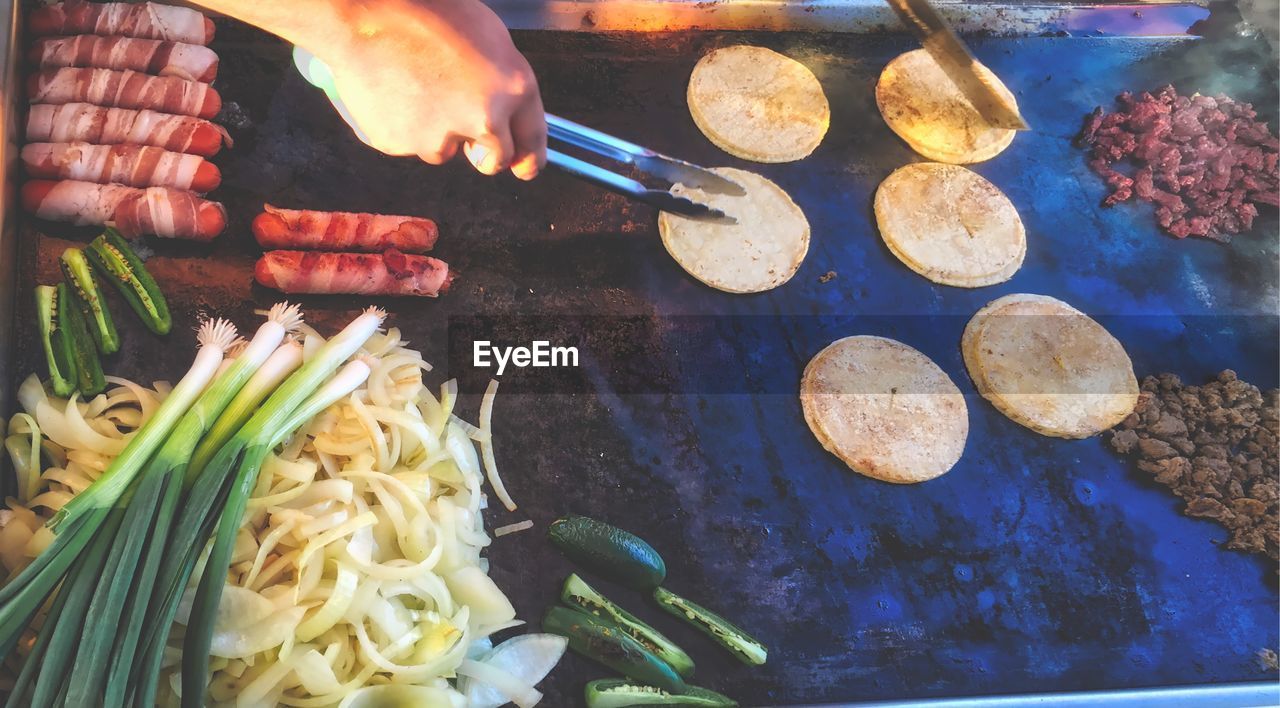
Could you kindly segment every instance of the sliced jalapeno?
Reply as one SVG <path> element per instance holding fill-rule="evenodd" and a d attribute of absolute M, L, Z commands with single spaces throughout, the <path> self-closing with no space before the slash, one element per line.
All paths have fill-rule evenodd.
<path fill-rule="evenodd" d="M 687 687 L 674 669 L 616 627 L 594 616 L 573 609 L 557 606 L 548 611 L 543 622 L 543 630 L 566 637 L 572 650 L 636 680 L 654 685 L 673 693 L 682 693 Z"/>
<path fill-rule="evenodd" d="M 78 307 L 98 349 L 103 354 L 111 354 L 119 351 L 120 341 L 111 314 L 89 264 L 82 250 L 78 248 L 69 248 L 63 252 L 60 258 L 60 264 L 64 279 Z"/>
<path fill-rule="evenodd" d="M 171 327 L 171 316 L 165 299 L 157 284 L 145 268 L 142 262 L 121 236 L 113 229 L 108 228 L 90 244 L 87 256 L 103 278 L 113 283 L 150 330 L 157 334 L 167 334 Z"/>
<path fill-rule="evenodd" d="M 47 363 L 50 387 L 57 396 L 67 397 L 76 389 L 77 381 L 76 361 L 70 333 L 62 326 L 68 318 L 59 315 L 61 311 L 70 307 L 68 301 L 68 292 L 64 283 L 57 286 L 36 286 L 35 297 L 38 328 Z"/>
<path fill-rule="evenodd" d="M 742 662 L 751 665 L 763 665 L 767 658 L 767 647 L 741 629 L 710 610 L 659 587 L 654 592 L 654 597 L 662 609 L 701 630 L 727 649 Z"/>
<path fill-rule="evenodd" d="M 76 364 L 77 378 L 77 387 L 81 394 L 87 398 L 102 392 L 106 387 L 106 382 L 95 345 L 78 307 L 68 305 L 61 310 L 67 317 L 59 326 L 69 334 Z M 69 292 L 64 290 L 69 298 Z"/>
<path fill-rule="evenodd" d="M 733 699 L 711 690 L 693 686 L 688 686 L 683 694 L 673 694 L 655 686 L 646 685 L 623 679 L 597 679 L 586 684 L 585 695 L 588 708 L 624 708 L 630 706 L 659 705 L 666 706 L 691 706 L 709 708 L 733 708 L 739 704 Z"/>
<path fill-rule="evenodd" d="M 654 548 L 638 536 L 608 524 L 583 516 L 569 515 L 553 521 L 548 531 L 550 538 L 569 558 L 592 568 L 611 579 L 638 590 L 650 590 L 662 583 L 666 575 L 665 562 Z"/>
<path fill-rule="evenodd" d="M 575 573 L 569 575 L 564 584 L 561 596 L 562 602 L 569 607 L 597 616 L 612 624 L 671 666 L 685 679 L 692 678 L 694 671 L 694 662 L 680 647 L 652 627 L 603 596 Z"/>

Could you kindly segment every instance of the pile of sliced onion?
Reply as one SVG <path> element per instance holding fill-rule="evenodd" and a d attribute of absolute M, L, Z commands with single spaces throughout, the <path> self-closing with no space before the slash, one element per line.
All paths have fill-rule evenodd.
<path fill-rule="evenodd" d="M 213 636 L 209 698 L 216 705 L 389 706 L 535 705 L 542 696 L 535 687 L 563 655 L 566 640 L 550 635 L 517 636 L 491 649 L 489 634 L 519 625 L 511 602 L 489 576 L 481 554 L 491 541 L 483 525 L 486 473 L 500 501 L 515 508 L 496 471 L 491 427 L 494 387 L 485 394 L 479 427 L 456 416 L 457 383 L 445 382 L 437 399 L 423 384 L 422 373 L 432 368 L 391 329 L 372 338 L 364 348 L 373 372 L 363 386 L 316 418 L 267 458 L 237 538 Z M 21 386 L 18 397 L 25 411 L 12 420 L 3 442 L 20 480 L 18 504 L 0 514 L 0 563 L 7 574 L 22 569 L 52 538 L 42 523 L 97 477 L 169 391 L 165 383 L 148 388 L 116 378 L 107 392 L 89 401 L 54 399 L 33 376 Z M 177 702 L 180 627 L 167 648 L 160 703 Z M 305 331 L 304 350 L 313 351 L 324 342 L 317 332 Z M 180 626 L 190 610 L 188 595 L 177 613 Z"/>

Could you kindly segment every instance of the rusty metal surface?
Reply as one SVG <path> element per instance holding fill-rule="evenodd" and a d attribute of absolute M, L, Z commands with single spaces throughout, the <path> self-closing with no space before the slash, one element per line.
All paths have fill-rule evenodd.
<path fill-rule="evenodd" d="M 532 517 L 539 530 L 498 539 L 490 552 L 494 576 L 534 625 L 571 567 L 546 544 L 539 531 L 565 511 L 593 514 L 642 534 L 666 555 L 672 587 L 737 619 L 772 647 L 766 667 L 740 667 L 697 633 L 670 621 L 642 598 L 602 582 L 603 589 L 687 648 L 699 665 L 697 683 L 732 694 L 749 705 L 1168 685 L 1265 679 L 1254 653 L 1277 644 L 1275 575 L 1255 559 L 1214 549 L 1222 529 L 1178 514 L 1176 502 L 1094 441 L 1051 441 L 1019 428 L 970 395 L 971 436 L 964 460 L 949 474 L 924 486 L 896 487 L 857 477 L 822 450 L 804 425 L 793 389 L 806 360 L 829 341 L 855 332 L 893 335 L 929 354 L 971 395 L 957 345 L 966 317 L 992 298 L 1017 290 L 1053 294 L 1103 318 L 1132 353 L 1139 375 L 1170 369 L 1197 380 L 1229 365 L 1260 386 L 1276 385 L 1275 245 L 1255 235 L 1228 246 L 1162 238 L 1147 208 L 1098 209 L 1103 189 L 1069 141 L 1083 115 L 1121 90 L 1197 82 L 1195 42 L 1067 39 L 975 39 L 973 51 L 1013 88 L 1036 131 L 978 170 L 1006 191 L 1024 215 L 1030 240 L 1027 264 L 1011 283 L 972 292 L 933 286 L 899 265 L 879 242 L 870 213 L 871 194 L 885 174 L 916 158 L 883 126 L 870 93 L 881 66 L 908 46 L 906 38 L 811 34 L 694 33 L 664 34 L 519 33 L 552 112 L 698 163 L 756 169 L 788 189 L 812 221 L 814 245 L 793 282 L 770 294 L 740 298 L 708 290 L 683 274 L 661 248 L 652 211 L 554 173 L 529 184 L 480 177 L 460 163 L 439 168 L 373 154 L 353 137 L 322 95 L 292 70 L 286 45 L 255 31 L 225 23 L 214 45 L 223 60 L 219 84 L 236 147 L 218 157 L 231 228 L 211 247 L 153 241 L 152 269 L 174 306 L 174 333 L 161 340 L 122 315 L 124 350 L 107 363 L 108 371 L 131 377 L 178 377 L 194 352 L 189 330 L 200 313 L 227 315 L 246 326 L 279 295 L 249 284 L 256 248 L 247 225 L 265 200 L 281 206 L 423 214 L 440 220 L 437 254 L 461 274 L 452 292 L 437 300 L 377 300 L 432 362 L 447 363 L 449 323 L 478 313 L 506 316 L 513 341 L 541 337 L 554 316 L 586 316 L 603 325 L 582 333 L 586 387 L 501 395 L 495 411 L 499 458 L 520 512 L 490 511 L 489 526 Z M 683 99 L 688 71 L 705 50 L 743 41 L 783 50 L 814 68 L 832 100 L 832 130 L 813 157 L 790 165 L 751 165 L 718 152 L 694 128 Z M 55 279 L 54 255 L 91 231 L 28 223 L 22 243 L 22 312 L 29 311 L 31 281 Z M 577 705 L 584 682 L 605 672 L 570 656 L 546 683 L 547 706 Z M 356 297 L 305 298 L 309 318 L 326 332 L 368 303 Z M 18 317 L 19 372 L 42 371 L 29 318 Z M 1227 70 L 1218 78 L 1243 98 L 1260 89 Z M 1275 213 L 1260 218 L 1256 234 L 1276 233 Z"/>

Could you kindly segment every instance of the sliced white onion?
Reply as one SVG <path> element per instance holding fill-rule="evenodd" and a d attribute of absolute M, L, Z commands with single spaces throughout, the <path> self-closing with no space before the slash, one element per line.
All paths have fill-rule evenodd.
<path fill-rule="evenodd" d="M 513 533 L 524 531 L 533 528 L 534 524 L 531 519 L 522 521 L 495 528 L 493 532 L 494 537 L 501 537 Z"/>

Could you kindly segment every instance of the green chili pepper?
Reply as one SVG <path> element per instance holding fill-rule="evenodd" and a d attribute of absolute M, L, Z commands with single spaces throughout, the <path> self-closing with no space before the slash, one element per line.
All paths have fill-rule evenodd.
<path fill-rule="evenodd" d="M 692 678 L 694 671 L 694 662 L 680 647 L 649 625 L 609 600 L 588 584 L 575 573 L 568 576 L 562 589 L 561 600 L 566 606 L 597 616 L 614 625 L 672 667 L 685 679 Z"/>
<path fill-rule="evenodd" d="M 76 364 L 77 378 L 77 387 L 81 394 L 87 398 L 98 394 L 105 390 L 106 383 L 96 347 L 78 308 L 74 306 L 65 306 L 59 314 L 65 313 L 67 317 L 58 326 L 69 334 Z M 69 298 L 69 291 L 63 290 Z"/>
<path fill-rule="evenodd" d="M 596 661 L 638 681 L 649 683 L 673 693 L 682 693 L 687 687 L 674 669 L 616 627 L 594 616 L 572 609 L 556 606 L 548 611 L 543 622 L 543 630 L 566 637 L 570 648 L 586 657 Z"/>
<path fill-rule="evenodd" d="M 666 706 L 691 706 L 707 708 L 732 708 L 738 706 L 738 702 L 719 693 L 699 687 L 688 686 L 684 694 L 673 694 L 657 687 L 646 685 L 623 679 L 597 679 L 586 684 L 585 695 L 588 708 L 624 708 L 630 706 L 659 705 Z"/>
<path fill-rule="evenodd" d="M 113 229 L 108 228 L 90 244 L 87 255 L 90 261 L 102 277 L 113 283 L 150 330 L 157 334 L 167 334 L 172 326 L 171 317 L 165 298 L 154 280 L 125 240 Z"/>
<path fill-rule="evenodd" d="M 569 515 L 553 521 L 548 531 L 549 537 L 569 558 L 592 568 L 611 579 L 638 590 L 650 590 L 662 583 L 666 575 L 665 562 L 654 548 L 638 536 L 608 524 L 583 516 Z"/>
<path fill-rule="evenodd" d="M 90 265 L 82 250 L 77 248 L 69 248 L 61 255 L 60 264 L 64 279 L 88 327 L 99 352 L 103 354 L 112 354 L 119 350 L 120 340 L 111 315 L 99 286 L 90 269 Z"/>
<path fill-rule="evenodd" d="M 662 609 L 701 630 L 727 649 L 742 662 L 751 665 L 763 665 L 767 657 L 767 648 L 761 643 L 733 624 L 711 611 L 660 587 L 654 591 L 654 597 Z"/>
<path fill-rule="evenodd" d="M 63 327 L 68 317 L 60 313 L 70 308 L 68 301 L 69 294 L 65 283 L 57 286 L 36 286 L 35 297 L 38 328 L 46 358 L 51 388 L 56 395 L 64 397 L 69 395 L 75 390 L 77 383 L 76 359 L 70 333 Z"/>

